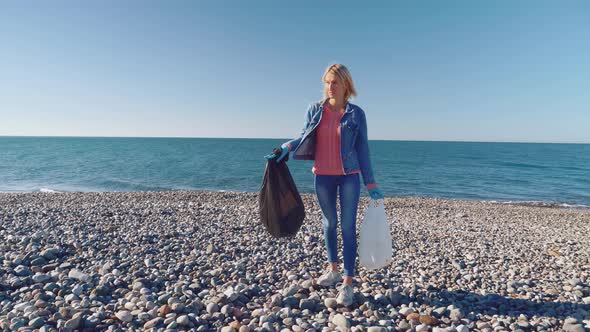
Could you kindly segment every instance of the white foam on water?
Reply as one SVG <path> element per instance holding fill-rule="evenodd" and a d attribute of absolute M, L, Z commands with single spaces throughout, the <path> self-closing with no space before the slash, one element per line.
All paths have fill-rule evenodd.
<path fill-rule="evenodd" d="M 559 205 L 566 208 L 590 208 L 590 206 L 589 205 L 579 204 L 573 204 L 563 203 Z"/>
<path fill-rule="evenodd" d="M 490 200 L 488 201 L 484 200 L 481 202 L 486 202 L 500 204 L 516 205 L 520 205 L 540 207 L 560 207 L 572 209 L 583 209 L 590 208 L 590 205 L 578 204 L 559 203 L 555 202 L 535 201 L 506 201 Z"/>
<path fill-rule="evenodd" d="M 40 190 L 38 191 L 45 193 L 62 193 L 59 191 L 47 188 L 40 188 Z"/>

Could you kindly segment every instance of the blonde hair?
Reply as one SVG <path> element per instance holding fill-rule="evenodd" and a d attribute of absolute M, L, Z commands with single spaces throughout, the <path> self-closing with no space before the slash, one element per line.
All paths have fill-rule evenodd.
<path fill-rule="evenodd" d="M 351 75 L 348 69 L 344 65 L 340 64 L 333 64 L 328 66 L 323 76 L 322 77 L 322 81 L 325 81 L 326 75 L 330 73 L 334 74 L 337 78 L 339 82 L 340 82 L 344 85 L 345 89 L 344 97 L 344 101 L 348 101 L 351 96 L 355 97 L 357 94 Z M 326 87 L 324 87 L 323 95 L 324 99 L 328 99 L 328 92 Z"/>

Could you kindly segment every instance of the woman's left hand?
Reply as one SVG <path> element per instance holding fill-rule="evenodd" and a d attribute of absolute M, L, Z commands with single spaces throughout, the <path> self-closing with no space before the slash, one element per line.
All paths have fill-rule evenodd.
<path fill-rule="evenodd" d="M 371 198 L 375 200 L 379 199 L 383 199 L 384 197 L 380 190 L 376 187 L 375 187 L 371 189 L 370 188 L 369 193 Z"/>
<path fill-rule="evenodd" d="M 289 152 L 289 147 L 285 144 L 284 144 L 280 147 L 281 151 L 281 152 L 277 159 L 277 155 L 273 153 L 266 155 L 265 158 L 269 160 L 271 159 L 275 159 L 276 157 L 276 162 L 279 163 L 282 159 L 286 158 L 285 157 Z"/>

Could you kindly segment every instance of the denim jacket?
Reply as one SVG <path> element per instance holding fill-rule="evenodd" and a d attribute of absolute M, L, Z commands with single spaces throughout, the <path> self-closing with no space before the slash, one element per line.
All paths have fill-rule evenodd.
<path fill-rule="evenodd" d="M 348 174 L 360 169 L 364 183 L 368 189 L 375 186 L 375 182 L 371 165 L 369 151 L 366 119 L 364 111 L 356 105 L 347 103 L 345 112 L 342 117 L 340 122 L 341 130 L 341 154 L 344 174 Z M 304 160 L 315 160 L 316 129 L 320 123 L 325 100 L 310 105 L 306 112 L 304 125 L 300 135 L 296 138 L 287 142 L 289 150 L 293 152 L 293 159 Z"/>

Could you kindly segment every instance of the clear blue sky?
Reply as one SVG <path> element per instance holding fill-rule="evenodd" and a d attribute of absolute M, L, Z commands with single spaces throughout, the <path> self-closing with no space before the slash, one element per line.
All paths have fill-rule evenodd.
<path fill-rule="evenodd" d="M 349 66 L 360 96 L 352 101 L 366 110 L 370 139 L 555 142 L 590 142 L 590 1 L 391 1 L 362 2 L 305 1 L 93 1 L 1 1 L 0 12 L 0 136 L 135 136 L 292 138 L 299 132 L 307 105 L 321 98 L 321 76 L 326 66 L 337 61 Z"/>

